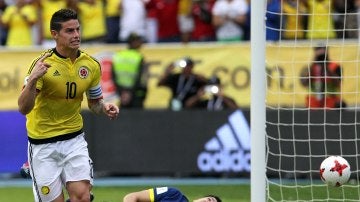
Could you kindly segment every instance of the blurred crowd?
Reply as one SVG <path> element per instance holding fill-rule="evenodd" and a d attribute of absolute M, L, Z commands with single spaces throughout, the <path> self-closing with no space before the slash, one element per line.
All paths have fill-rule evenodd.
<path fill-rule="evenodd" d="M 0 33 L 1 45 L 8 46 L 23 46 L 40 45 L 49 47 L 53 46 L 49 30 L 49 19 L 55 10 L 66 7 L 72 8 L 78 12 L 82 25 L 82 42 L 120 43 L 125 42 L 130 33 L 136 33 L 144 38 L 147 43 L 176 42 L 186 43 L 191 42 L 220 41 L 241 41 L 250 40 L 250 0 L 0 0 Z M 283 39 L 307 39 L 358 38 L 360 0 L 267 0 L 266 25 L 266 39 L 272 41 Z"/>

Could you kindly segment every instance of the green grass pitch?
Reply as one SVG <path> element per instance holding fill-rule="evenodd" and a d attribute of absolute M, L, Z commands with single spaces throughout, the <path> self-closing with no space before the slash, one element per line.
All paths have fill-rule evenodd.
<path fill-rule="evenodd" d="M 268 201 L 360 201 L 360 192 L 358 186 L 329 187 L 320 185 L 322 186 L 297 187 L 291 186 L 285 186 L 281 187 L 275 186 L 270 186 L 268 191 L 270 197 Z M 250 202 L 250 185 L 178 185 L 171 185 L 181 190 L 189 199 L 191 201 L 196 198 L 199 198 L 209 193 L 221 196 L 224 202 Z M 150 188 L 153 186 L 128 186 L 108 187 L 104 187 L 94 187 L 93 191 L 95 196 L 95 202 L 122 202 L 122 199 L 127 193 Z M 0 187 L 0 202 L 33 202 L 33 197 L 31 187 Z"/>
<path fill-rule="evenodd" d="M 196 198 L 199 198 L 207 194 L 213 194 L 221 196 L 224 202 L 245 202 L 250 201 L 250 185 L 193 185 L 189 186 L 185 185 L 171 185 L 181 190 L 188 198 L 191 201 Z M 122 202 L 122 198 L 129 192 L 138 191 L 145 189 L 151 188 L 151 186 L 130 186 L 128 187 L 121 186 L 117 187 L 94 187 L 93 191 L 95 198 L 94 202 Z M 0 190 L 0 202 L 33 202 L 32 188 L 28 187 L 2 187 Z"/>

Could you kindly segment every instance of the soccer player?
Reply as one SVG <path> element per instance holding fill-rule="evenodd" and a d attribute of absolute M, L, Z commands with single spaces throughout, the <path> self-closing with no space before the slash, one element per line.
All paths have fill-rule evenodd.
<path fill-rule="evenodd" d="M 187 198 L 182 192 L 175 188 L 171 187 L 155 187 L 157 188 L 153 188 L 136 192 L 133 192 L 128 194 L 124 197 L 123 202 L 186 202 L 190 201 Z M 198 199 L 194 199 L 193 202 L 222 202 L 222 201 L 218 196 L 212 195 L 208 195 L 206 196 Z"/>
<path fill-rule="evenodd" d="M 26 124 L 28 137 L 28 157 L 31 177 L 33 182 L 33 190 L 35 201 L 50 202 L 64 202 L 63 186 L 65 187 L 72 202 L 89 202 L 91 189 L 93 180 L 92 163 L 88 152 L 87 143 L 84 137 L 82 117 L 80 113 L 84 93 L 86 93 L 89 108 L 96 114 L 104 114 L 113 120 L 118 116 L 119 108 L 114 104 L 104 102 L 100 85 L 101 68 L 98 61 L 86 53 L 80 50 L 80 24 L 76 12 L 70 9 L 60 9 L 53 14 L 50 23 L 51 34 L 56 43 L 56 47 L 48 50 L 33 60 L 26 77 L 23 89 L 18 99 L 19 111 L 26 116 L 27 120 Z"/>

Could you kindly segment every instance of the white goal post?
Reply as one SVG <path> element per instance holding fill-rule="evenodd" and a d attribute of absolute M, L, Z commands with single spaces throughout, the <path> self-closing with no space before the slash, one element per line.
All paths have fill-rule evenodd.
<path fill-rule="evenodd" d="M 266 27 L 266 14 L 274 11 L 267 11 L 267 2 L 276 0 L 251 0 L 251 90 L 251 198 L 251 202 L 283 201 L 360 201 L 360 187 L 359 182 L 360 162 L 360 113 L 358 106 L 360 95 L 360 47 L 359 38 L 349 38 L 346 32 L 351 31 L 359 32 L 360 20 L 360 7 L 356 10 L 351 10 L 346 7 L 343 12 L 330 9 L 331 13 L 312 13 L 314 8 L 301 14 L 307 17 L 309 24 L 312 15 L 326 16 L 335 19 L 340 19 L 344 26 L 334 26 L 333 31 L 337 33 L 336 37 L 329 35 L 322 37 L 317 37 L 286 39 L 282 37 L 276 41 L 266 41 L 266 29 L 277 29 L 282 35 L 285 31 L 284 26 L 276 27 Z M 322 160 L 332 155 L 340 155 L 350 162 L 351 170 L 351 176 L 350 181 L 340 187 L 331 187 L 322 182 L 319 170 Z M 332 62 L 341 65 L 341 75 L 333 74 L 330 63 L 326 63 L 318 76 L 313 74 L 313 67 L 316 60 L 314 56 L 319 47 L 326 49 L 326 55 Z M 333 107 L 328 107 L 332 101 L 326 97 L 333 94 L 338 96 L 341 102 Z M 276 15 L 280 16 L 281 24 L 285 23 L 287 14 L 281 9 Z M 340 80 L 339 91 L 332 91 L 333 80 Z M 357 20 L 357 28 L 347 27 L 347 22 Z M 291 0 L 295 2 L 307 1 L 314 4 L 319 0 Z M 321 108 L 315 103 L 321 99 L 326 101 Z M 356 1 L 350 0 L 342 0 L 343 4 L 350 5 Z M 306 99 L 309 95 L 315 98 L 314 104 Z M 317 91 L 315 83 L 320 80 L 323 82 Z M 305 27 L 302 31 L 309 36 L 311 31 Z M 322 0 L 326 2 L 332 2 L 337 0 Z M 293 15 L 300 15 L 300 9 L 298 6 L 298 13 Z M 309 103 L 314 106 L 309 107 Z"/>
<path fill-rule="evenodd" d="M 265 147 L 265 92 L 266 88 L 265 65 L 265 25 L 264 21 L 265 1 L 261 0 L 252 0 L 251 3 L 254 6 L 251 6 L 251 104 L 250 108 L 251 112 L 250 114 L 251 136 L 251 202 L 265 202 L 266 196 L 266 184 Z"/>

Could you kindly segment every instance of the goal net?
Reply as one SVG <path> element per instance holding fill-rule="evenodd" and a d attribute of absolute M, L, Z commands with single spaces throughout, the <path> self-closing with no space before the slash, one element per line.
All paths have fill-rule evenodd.
<path fill-rule="evenodd" d="M 358 35 L 359 14 L 356 5 L 356 1 L 348 0 L 337 1 L 333 0 L 267 0 L 264 6 L 265 14 L 264 32 L 266 32 L 265 53 L 266 100 L 265 105 L 266 112 L 265 125 L 265 138 L 266 201 L 360 201 L 359 172 L 359 155 L 360 151 L 358 110 L 359 88 L 359 68 L 360 58 Z M 320 164 L 327 156 L 338 155 L 347 159 L 351 167 L 351 178 L 349 182 L 339 187 L 331 187 L 322 182 L 319 175 Z M 252 34 L 252 43 L 256 43 L 256 38 Z M 252 1 L 252 7 L 258 1 Z M 257 160 L 252 158 L 252 163 Z"/>

